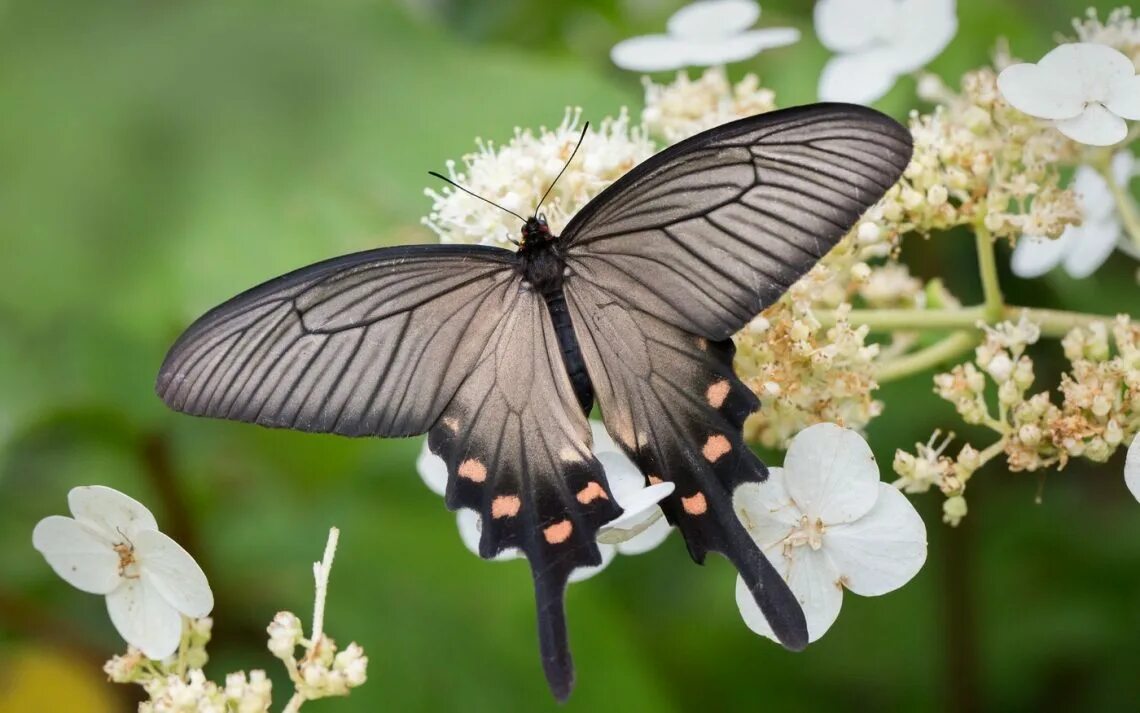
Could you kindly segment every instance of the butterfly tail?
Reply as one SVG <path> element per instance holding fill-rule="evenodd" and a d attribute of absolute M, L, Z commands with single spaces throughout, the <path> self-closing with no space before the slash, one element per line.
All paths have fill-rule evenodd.
<path fill-rule="evenodd" d="M 723 553 L 735 566 L 774 633 L 784 647 L 793 651 L 802 651 L 809 642 L 805 616 L 801 607 L 788 585 L 761 551 L 730 509 L 727 517 L 720 518 L 724 531 Z"/>
<path fill-rule="evenodd" d="M 567 579 L 535 571 L 534 579 L 539 642 L 542 664 L 551 692 L 561 704 L 568 699 L 574 685 L 575 675 L 572 657 L 569 647 L 564 601 Z"/>

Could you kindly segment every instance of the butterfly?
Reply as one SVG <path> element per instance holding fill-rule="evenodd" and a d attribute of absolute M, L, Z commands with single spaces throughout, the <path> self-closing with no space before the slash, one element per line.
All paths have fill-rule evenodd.
<path fill-rule="evenodd" d="M 867 107 L 820 103 L 757 115 L 709 129 L 655 154 L 599 193 L 556 236 L 539 213 L 524 219 L 517 251 L 478 245 L 421 245 L 379 248 L 316 263 L 254 287 L 204 314 L 175 342 L 161 367 L 155 389 L 167 405 L 185 413 L 344 436 L 428 436 L 429 448 L 447 463 L 446 506 L 473 509 L 483 518 L 479 554 L 487 559 L 510 547 L 523 551 L 532 567 L 542 665 L 555 698 L 566 700 L 575 680 L 563 607 L 567 580 L 573 569 L 600 564 L 596 531 L 620 514 L 600 463 L 592 454 L 588 415 L 596 402 L 608 431 L 650 483 L 672 482 L 676 489 L 660 505 L 698 564 L 713 550 L 733 562 L 783 646 L 800 651 L 809 640 L 804 615 L 795 596 L 747 533 L 732 509 L 732 492 L 740 483 L 765 480 L 767 469 L 743 441 L 742 424 L 760 402 L 734 373 L 732 336 L 820 260 L 898 179 L 913 152 L 909 132 L 892 119 Z"/>

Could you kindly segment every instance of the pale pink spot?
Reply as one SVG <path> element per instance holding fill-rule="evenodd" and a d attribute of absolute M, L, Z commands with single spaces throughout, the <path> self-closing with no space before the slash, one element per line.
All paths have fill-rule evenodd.
<path fill-rule="evenodd" d="M 481 483 L 486 480 L 487 472 L 486 468 L 478 459 L 467 459 L 461 463 L 458 469 L 458 475 L 477 483 Z"/>
<path fill-rule="evenodd" d="M 710 385 L 706 392 L 706 397 L 709 404 L 712 408 L 720 408 L 725 401 L 730 391 L 730 386 L 727 380 L 722 379 Z"/>
<path fill-rule="evenodd" d="M 449 430 L 454 434 L 458 433 L 459 427 L 459 422 L 456 418 L 452 417 L 444 417 L 442 420 L 442 424 Z"/>
<path fill-rule="evenodd" d="M 492 517 L 496 519 L 516 516 L 521 508 L 521 502 L 520 498 L 514 495 L 502 495 L 495 498 L 492 503 Z"/>
<path fill-rule="evenodd" d="M 650 484 L 653 485 L 659 484 L 663 482 L 661 478 L 656 475 L 650 475 L 646 476 Z"/>
<path fill-rule="evenodd" d="M 717 434 L 709 437 L 703 447 L 702 451 L 705 458 L 710 462 L 715 462 L 724 455 L 731 451 L 731 444 L 725 436 Z"/>
<path fill-rule="evenodd" d="M 576 494 L 576 498 L 582 504 L 588 504 L 598 499 L 609 499 L 604 490 L 598 482 L 591 482 Z"/>
<path fill-rule="evenodd" d="M 698 337 L 696 340 L 696 344 L 698 348 L 702 351 L 707 351 L 708 347 L 708 341 L 703 337 Z"/>
<path fill-rule="evenodd" d="M 685 512 L 691 515 L 703 515 L 707 510 L 707 502 L 705 497 L 702 492 L 698 492 L 692 496 L 680 498 Z"/>
<path fill-rule="evenodd" d="M 583 458 L 580 452 L 571 447 L 563 447 L 559 452 L 559 456 L 562 461 L 570 463 L 582 462 Z"/>
<path fill-rule="evenodd" d="M 563 520 L 544 528 L 543 533 L 544 537 L 549 544 L 560 544 L 566 541 L 570 536 L 573 530 L 572 523 L 568 520 Z"/>

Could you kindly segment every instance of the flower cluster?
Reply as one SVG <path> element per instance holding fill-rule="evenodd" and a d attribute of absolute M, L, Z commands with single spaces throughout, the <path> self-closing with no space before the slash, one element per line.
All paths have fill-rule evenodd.
<path fill-rule="evenodd" d="M 1140 427 L 1140 328 L 1122 315 L 1111 326 L 1101 321 L 1072 329 L 1061 342 L 1072 368 L 1062 376 L 1060 405 L 1053 402 L 1047 391 L 1030 393 L 1035 383 L 1034 365 L 1025 350 L 1040 338 L 1040 329 L 1024 317 L 1016 324 L 1008 322 L 985 328 L 985 340 L 975 349 L 975 359 L 935 376 L 935 392 L 953 405 L 967 424 L 986 426 L 999 438 L 981 451 L 966 443 L 953 459 L 943 453 L 950 439 L 935 447 L 936 434 L 926 445 L 919 444 L 914 454 L 898 450 L 893 467 L 901 477 L 897 485 L 908 492 L 923 492 L 937 486 L 948 498 L 943 508 L 946 521 L 955 525 L 966 512 L 964 494 L 968 480 L 980 466 L 1003 453 L 1010 471 L 1036 471 L 1053 466 L 1062 467 L 1074 456 L 1097 462 L 1105 462 L 1118 447 L 1134 438 Z"/>
<path fill-rule="evenodd" d="M 697 79 L 690 79 L 687 73 L 679 72 L 670 84 L 658 84 L 645 77 L 643 81 L 645 92 L 645 106 L 640 117 L 650 135 L 670 145 L 706 129 L 734 120 L 770 111 L 776 108 L 774 92 L 761 86 L 759 78 L 750 73 L 735 84 L 730 83 L 723 67 L 714 67 L 704 71 Z"/>
<path fill-rule="evenodd" d="M 267 629 L 269 636 L 268 648 L 273 655 L 284 663 L 297 689 L 297 694 L 304 700 L 314 700 L 327 697 L 348 695 L 350 689 L 361 685 L 366 681 L 368 658 L 358 644 L 352 643 L 342 651 L 338 652 L 335 642 L 319 631 L 312 640 L 305 640 L 300 619 L 291 612 L 284 611 L 277 614 Z M 303 646 L 305 653 L 300 659 L 295 658 L 295 650 Z"/>
<path fill-rule="evenodd" d="M 537 134 L 529 130 L 516 129 L 513 138 L 501 147 L 477 138 L 478 151 L 463 158 L 464 169 L 458 170 L 454 161 L 446 163 L 450 178 L 488 200 L 516 213 L 527 214 L 536 209 L 545 193 L 551 191 L 542 206 L 549 225 L 556 234 L 562 231 L 570 217 L 595 195 L 634 166 L 652 155 L 654 148 L 641 127 L 632 125 L 626 111 L 587 129 L 578 154 L 566 165 L 581 137 L 581 109 L 568 109 L 561 123 L 552 130 L 542 127 Z M 476 243 L 510 248 L 521 227 L 517 218 L 476 197 L 449 187 L 438 190 L 428 189 L 424 192 L 433 200 L 431 212 L 422 221 L 446 243 Z M 565 165 L 565 171 L 555 184 L 555 180 Z"/>

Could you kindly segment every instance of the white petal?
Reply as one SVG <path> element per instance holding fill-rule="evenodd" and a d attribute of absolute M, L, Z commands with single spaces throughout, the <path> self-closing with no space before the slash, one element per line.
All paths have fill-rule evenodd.
<path fill-rule="evenodd" d="M 849 53 L 867 49 L 879 38 L 883 24 L 890 21 L 895 10 L 895 0 L 819 0 L 814 7 L 813 16 L 814 28 L 821 43 L 833 52 Z"/>
<path fill-rule="evenodd" d="M 1125 119 L 1134 120 L 1140 120 L 1140 75 L 1120 78 L 1114 81 L 1109 89 L 1109 94 L 1105 104 L 1109 110 Z"/>
<path fill-rule="evenodd" d="M 1122 233 L 1121 224 L 1115 216 L 1111 215 L 1104 219 L 1096 220 L 1082 225 L 1077 229 L 1072 229 L 1076 235 L 1064 258 L 1063 264 L 1066 272 L 1073 278 L 1082 279 L 1091 275 L 1104 263 L 1113 252 Z"/>
<path fill-rule="evenodd" d="M 1108 184 L 1102 175 L 1096 169 L 1083 165 L 1078 167 L 1070 187 L 1078 196 L 1083 215 L 1082 225 L 1090 222 L 1101 221 L 1116 214 L 1116 205 Z M 1115 174 L 1116 168 L 1115 164 L 1113 168 Z M 1118 152 L 1118 155 L 1127 152 Z"/>
<path fill-rule="evenodd" d="M 646 487 L 634 494 L 626 497 L 624 502 L 618 501 L 623 508 L 623 513 L 599 529 L 597 537 L 599 542 L 613 544 L 626 541 L 643 532 L 654 523 L 661 513 L 658 503 L 672 493 L 675 487 L 673 483 L 663 482 Z"/>
<path fill-rule="evenodd" d="M 749 31 L 744 33 L 720 39 L 714 42 L 692 43 L 688 48 L 688 64 L 694 66 L 710 66 L 718 64 L 725 64 L 745 60 L 764 50 L 790 45 L 800 40 L 800 32 L 794 28 L 768 28 Z"/>
<path fill-rule="evenodd" d="M 1137 163 L 1133 154 L 1126 148 L 1115 153 L 1111 162 L 1111 168 L 1112 174 L 1115 180 L 1119 185 L 1124 186 L 1128 185 L 1137 173 Z"/>
<path fill-rule="evenodd" d="M 814 642 L 826 633 L 838 616 L 842 601 L 842 588 L 834 568 L 823 550 L 813 550 L 808 547 L 798 547 L 793 552 L 793 558 L 787 570 L 787 579 L 789 586 L 803 609 L 808 628 L 809 642 Z M 746 624 L 755 632 L 773 640 L 777 640 L 768 623 L 742 579 L 738 575 L 736 590 L 737 605 Z"/>
<path fill-rule="evenodd" d="M 877 596 L 898 588 L 914 577 L 924 564 L 927 553 L 926 529 L 922 520 L 909 500 L 893 486 L 880 483 L 877 503 L 865 516 L 852 523 L 829 528 L 824 536 L 824 548 L 845 586 L 853 592 L 865 596 Z"/>
<path fill-rule="evenodd" d="M 789 494 L 803 513 L 813 520 L 820 519 L 827 525 L 851 522 L 864 515 L 871 509 L 878 497 L 879 471 L 877 462 L 865 440 L 856 432 L 831 423 L 822 423 L 808 427 L 795 436 L 787 452 L 784 463 L 785 485 Z"/>
<path fill-rule="evenodd" d="M 1068 226 L 1059 238 L 1053 239 L 1037 236 L 1022 236 L 1018 241 L 1011 258 L 1011 270 L 1017 276 L 1028 279 L 1039 277 L 1050 271 L 1060 263 L 1074 236 L 1075 226 Z"/>
<path fill-rule="evenodd" d="M 746 483 L 737 487 L 733 494 L 733 503 L 735 512 L 749 534 L 762 550 L 769 548 L 786 538 L 793 528 L 797 526 L 803 514 L 786 490 L 784 468 L 770 468 L 768 479 L 762 483 Z"/>
<path fill-rule="evenodd" d="M 1039 61 L 1038 66 L 1046 76 L 1052 75 L 1056 81 L 1071 82 L 1073 77 L 1082 94 L 1082 100 L 1100 102 L 1109 101 L 1113 89 L 1119 82 L 1135 75 L 1135 70 L 1130 59 L 1119 50 L 1099 43 L 1071 43 L 1061 45 L 1048 53 Z"/>
<path fill-rule="evenodd" d="M 570 583 L 580 582 L 593 576 L 605 569 L 613 560 L 617 554 L 617 550 L 614 546 L 603 544 L 597 544 L 602 557 L 602 561 L 599 565 L 575 568 L 567 578 Z"/>
<path fill-rule="evenodd" d="M 888 92 L 898 78 L 889 54 L 876 50 L 856 54 L 838 55 L 830 59 L 821 73 L 818 92 L 820 101 L 850 102 L 868 104 L 880 98 Z"/>
<path fill-rule="evenodd" d="M 1135 498 L 1140 502 L 1140 436 L 1135 436 L 1127 452 L 1124 469 L 1124 477 L 1126 485 Z"/>
<path fill-rule="evenodd" d="M 665 35 L 645 35 L 631 38 L 621 41 L 611 49 L 611 59 L 615 65 L 631 71 L 650 72 L 679 69 L 686 66 L 686 41 Z"/>
<path fill-rule="evenodd" d="M 616 545 L 618 552 L 624 555 L 638 555 L 654 549 L 665 541 L 673 529 L 659 508 L 657 514 L 650 524 L 639 533 Z"/>
<path fill-rule="evenodd" d="M 686 5 L 674 13 L 667 22 L 667 30 L 671 34 L 688 39 L 713 39 L 727 36 L 741 32 L 752 26 L 760 17 L 760 6 L 751 0 L 705 0 Z"/>
<path fill-rule="evenodd" d="M 1084 92 L 1074 75 L 1059 77 L 1050 74 L 1037 65 L 1029 64 L 1015 64 L 1004 69 L 997 78 L 998 88 L 1005 100 L 1016 109 L 1031 116 L 1048 119 L 1065 119 L 1078 116 L 1084 108 Z"/>
<path fill-rule="evenodd" d="M 154 517 L 146 507 L 132 498 L 104 485 L 74 487 L 68 494 L 69 508 L 76 519 L 96 528 L 105 536 L 113 542 L 128 539 L 133 532 L 142 529 L 157 530 L 158 527 Z"/>
<path fill-rule="evenodd" d="M 608 452 L 622 453 L 606 429 L 604 423 L 590 418 L 589 423 L 591 428 L 592 442 L 592 451 L 596 454 Z"/>
<path fill-rule="evenodd" d="M 898 6 L 893 30 L 887 40 L 892 63 L 897 74 L 910 73 L 926 65 L 941 53 L 955 36 L 958 26 L 954 0 L 904 0 Z"/>
<path fill-rule="evenodd" d="M 646 485 L 646 479 L 629 458 L 617 451 L 596 452 L 596 457 L 603 468 L 607 482 L 619 506 L 626 507 L 626 498 L 636 498 Z"/>
<path fill-rule="evenodd" d="M 463 543 L 475 556 L 480 556 L 479 549 L 479 543 L 482 535 L 481 516 L 473 510 L 464 508 L 458 511 L 456 516 L 459 533 Z M 522 558 L 522 553 L 516 548 L 509 548 L 502 551 L 490 560 L 495 561 L 505 561 Z"/>
<path fill-rule="evenodd" d="M 427 487 L 439 496 L 445 496 L 448 474 L 446 462 L 439 456 L 431 452 L 426 438 L 416 461 L 417 472 Z"/>
<path fill-rule="evenodd" d="M 119 585 L 122 580 L 119 574 L 120 557 L 112 548 L 113 544 L 72 518 L 56 515 L 42 519 L 33 530 L 33 545 L 45 558 L 54 571 L 69 584 L 83 591 L 96 594 L 106 594 Z"/>
<path fill-rule="evenodd" d="M 1076 117 L 1057 121 L 1056 125 L 1059 131 L 1069 138 L 1080 143 L 1096 146 L 1110 146 L 1124 140 L 1128 134 L 1126 122 L 1099 104 L 1093 103 Z"/>
<path fill-rule="evenodd" d="M 142 651 L 150 659 L 164 659 L 177 651 L 181 636 L 182 622 L 180 613 L 160 595 L 144 573 L 142 577 L 124 580 L 124 584 L 107 595 L 106 602 L 111 621 L 126 642 Z"/>
<path fill-rule="evenodd" d="M 162 597 L 179 612 L 193 618 L 205 617 L 213 608 L 213 596 L 204 572 L 190 554 L 171 538 L 156 530 L 144 530 L 135 534 L 132 541 L 135 547 L 135 556 L 144 574 Z"/>

